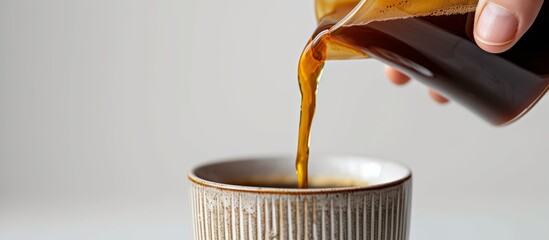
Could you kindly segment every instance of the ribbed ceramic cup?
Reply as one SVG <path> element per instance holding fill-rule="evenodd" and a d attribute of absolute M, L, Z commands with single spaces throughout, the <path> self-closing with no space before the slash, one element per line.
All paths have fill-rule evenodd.
<path fill-rule="evenodd" d="M 312 159 L 309 165 L 310 179 L 321 178 L 339 178 L 352 179 L 369 184 L 363 186 L 307 189 L 242 186 L 231 184 L 236 179 L 274 179 L 282 176 L 295 177 L 293 158 L 265 157 L 235 160 L 221 161 L 198 167 L 189 175 L 193 224 L 193 239 L 207 239 L 254 240 L 258 239 L 281 240 L 285 239 L 298 240 L 316 239 L 323 240 L 347 239 L 390 240 L 408 240 L 412 184 L 411 171 L 407 167 L 393 162 L 361 157 L 329 157 Z"/>

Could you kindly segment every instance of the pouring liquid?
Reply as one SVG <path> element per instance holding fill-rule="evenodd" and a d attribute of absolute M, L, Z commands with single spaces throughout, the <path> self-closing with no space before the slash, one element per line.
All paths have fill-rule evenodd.
<path fill-rule="evenodd" d="M 317 88 L 325 62 L 329 59 L 375 58 L 402 71 L 468 108 L 494 125 L 501 125 L 511 122 L 521 116 L 532 107 L 547 90 L 549 82 L 549 36 L 545 30 L 549 25 L 549 16 L 548 5 L 544 4 L 535 23 L 513 48 L 501 54 L 491 54 L 484 51 L 475 44 L 472 34 L 474 15 L 468 7 L 448 15 L 443 10 L 440 16 L 429 16 L 369 22 L 368 24 L 334 27 L 342 17 L 352 9 L 352 5 L 344 5 L 334 8 L 338 10 L 320 19 L 318 27 L 302 53 L 298 68 L 298 77 L 302 98 L 296 164 L 299 188 L 307 188 L 310 130 L 316 107 Z"/>

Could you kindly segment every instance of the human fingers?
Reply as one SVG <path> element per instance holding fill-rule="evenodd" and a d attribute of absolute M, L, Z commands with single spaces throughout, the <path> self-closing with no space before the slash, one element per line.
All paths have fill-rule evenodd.
<path fill-rule="evenodd" d="M 402 85 L 406 83 L 410 80 L 410 77 L 391 67 L 387 66 L 386 65 L 385 70 L 386 75 L 390 81 L 398 85 Z"/>
<path fill-rule="evenodd" d="M 437 92 L 432 89 L 429 89 L 429 93 L 432 98 L 437 102 L 443 104 L 448 103 L 449 101 L 449 100 Z"/>
<path fill-rule="evenodd" d="M 386 74 L 390 81 L 398 85 L 402 85 L 406 83 L 410 80 L 410 77 L 409 77 L 401 72 L 391 67 L 387 66 L 385 68 Z M 429 91 L 430 96 L 436 101 L 440 103 L 446 103 L 450 100 L 447 99 L 443 96 L 435 91 L 431 89 Z"/>
<path fill-rule="evenodd" d="M 543 0 L 480 0 L 476 12 L 475 19 L 474 38 L 479 47 L 491 53 L 501 53 L 511 48 L 524 34 L 531 26 L 538 14 L 543 3 Z"/>

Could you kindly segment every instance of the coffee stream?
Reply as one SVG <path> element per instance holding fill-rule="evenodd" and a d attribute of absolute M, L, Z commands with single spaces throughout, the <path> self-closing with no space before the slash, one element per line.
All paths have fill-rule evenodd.
<path fill-rule="evenodd" d="M 298 179 L 298 188 L 307 188 L 308 184 L 308 170 L 309 148 L 311 125 L 315 113 L 317 89 L 327 55 L 327 46 L 339 46 L 330 37 L 330 28 L 340 19 L 352 9 L 351 5 L 338 7 L 336 12 L 325 16 L 319 23 L 316 31 L 313 36 L 309 41 L 300 58 L 298 68 L 298 77 L 301 94 L 301 107 L 298 142 L 298 147 L 296 159 L 296 168 Z"/>
<path fill-rule="evenodd" d="M 366 58 L 370 55 L 407 71 L 411 76 L 451 97 L 454 101 L 462 103 L 493 124 L 498 125 L 511 121 L 519 116 L 546 91 L 549 84 L 549 38 L 545 30 L 549 25 L 547 5 L 545 3 L 539 17 L 527 33 L 511 50 L 499 55 L 489 54 L 478 48 L 472 37 L 472 24 L 475 14 L 469 13 L 472 8 L 464 8 L 459 12 L 436 12 L 437 17 L 425 17 L 372 22 L 364 25 L 345 26 L 333 29 L 331 28 L 352 9 L 351 5 L 335 6 L 336 11 L 326 15 L 320 20 L 318 27 L 302 53 L 298 68 L 298 78 L 302 98 L 296 164 L 299 188 L 306 188 L 308 177 L 307 168 L 309 157 L 309 145 L 311 125 L 315 113 L 317 89 L 325 61 L 331 59 Z M 421 9 L 415 9 L 417 15 L 424 16 L 430 14 L 421 14 Z M 415 2 L 412 0 L 396 2 Z M 377 1 L 388 3 L 395 1 Z M 430 1 L 414 1 L 425 3 Z"/>

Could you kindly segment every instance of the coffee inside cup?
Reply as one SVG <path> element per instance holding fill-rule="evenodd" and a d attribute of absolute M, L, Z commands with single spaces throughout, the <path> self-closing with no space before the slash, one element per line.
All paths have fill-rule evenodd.
<path fill-rule="evenodd" d="M 275 188 L 297 188 L 297 179 L 292 175 L 273 175 L 269 176 L 252 176 L 230 179 L 226 183 L 233 185 L 256 187 Z M 338 176 L 311 176 L 309 179 L 309 184 L 308 188 L 333 188 L 356 187 L 368 186 L 369 184 L 365 180 L 350 177 Z"/>
<path fill-rule="evenodd" d="M 195 169 L 189 177 L 199 182 L 204 181 L 209 182 L 203 184 L 217 184 L 218 187 L 230 189 L 252 187 L 251 191 L 256 191 L 256 187 L 263 188 L 280 188 L 294 190 L 298 190 L 297 181 L 294 167 L 287 162 L 292 162 L 293 159 L 289 157 L 273 157 L 269 158 L 249 158 L 206 164 Z M 406 176 L 411 175 L 410 171 L 405 167 L 394 162 L 382 161 L 354 156 L 340 156 L 336 157 L 315 157 L 317 163 L 311 166 L 310 184 L 312 188 L 319 189 L 374 186 L 394 182 Z"/>

